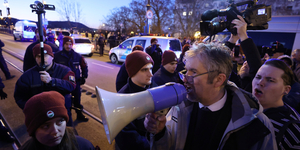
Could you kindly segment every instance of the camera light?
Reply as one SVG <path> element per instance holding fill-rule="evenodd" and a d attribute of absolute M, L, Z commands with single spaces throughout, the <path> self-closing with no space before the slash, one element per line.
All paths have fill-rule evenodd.
<path fill-rule="evenodd" d="M 265 8 L 261 9 L 258 9 L 258 15 L 264 15 L 265 13 Z"/>

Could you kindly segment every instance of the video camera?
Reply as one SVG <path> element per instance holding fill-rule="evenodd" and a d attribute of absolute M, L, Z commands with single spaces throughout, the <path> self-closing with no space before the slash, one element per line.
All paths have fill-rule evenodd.
<path fill-rule="evenodd" d="M 214 9 L 212 10 L 208 10 L 203 13 L 201 17 L 202 21 L 200 23 L 200 29 L 201 35 L 207 35 L 211 36 L 223 31 L 225 29 L 226 29 L 234 35 L 238 34 L 236 28 L 233 28 L 235 25 L 231 23 L 234 19 L 238 19 L 237 15 L 238 15 L 242 16 L 247 23 L 248 24 L 247 29 L 248 30 L 261 30 L 268 29 L 268 23 L 271 19 L 271 5 L 263 5 L 265 4 L 256 5 L 257 0 L 251 1 L 242 2 L 235 4 L 233 0 L 228 1 L 230 2 L 229 6 L 225 9 L 218 10 Z M 238 7 L 242 7 L 243 6 L 247 7 L 246 8 L 245 10 L 240 11 L 236 8 Z"/>
<path fill-rule="evenodd" d="M 34 4 L 30 4 L 31 9 L 32 7 L 32 12 L 36 11 L 39 12 L 43 13 L 45 9 L 46 10 L 55 10 L 55 6 L 53 5 L 48 4 L 44 4 L 39 1 L 35 1 Z"/>

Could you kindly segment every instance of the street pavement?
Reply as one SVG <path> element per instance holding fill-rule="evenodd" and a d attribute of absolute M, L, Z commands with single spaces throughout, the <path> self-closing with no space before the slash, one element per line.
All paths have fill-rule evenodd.
<path fill-rule="evenodd" d="M 15 79 L 9 80 L 4 80 L 3 82 L 6 86 L 4 90 L 8 95 L 8 98 L 0 101 L 0 111 L 3 116 L 8 123 L 10 127 L 19 140 L 22 145 L 29 139 L 24 122 L 24 116 L 21 109 L 17 106 L 13 97 L 14 89 L 16 81 L 20 77 L 22 73 L 18 70 L 16 68 L 19 68 L 22 70 L 23 63 L 22 61 L 26 48 L 31 42 L 24 42 L 14 41 L 12 37 L 8 35 L 0 34 L 0 39 L 5 43 L 5 47 L 3 49 L 3 54 L 5 59 L 15 65 L 15 68 L 10 65 L 8 64 L 11 74 L 16 75 Z M 99 54 L 95 53 L 92 57 L 85 57 L 88 64 L 89 76 L 82 88 L 87 90 L 89 92 L 95 94 L 95 86 L 111 92 L 116 92 L 115 87 L 115 79 L 121 65 L 111 64 L 107 54 L 102 57 L 99 57 Z M 72 110 L 75 127 L 79 135 L 91 141 L 94 146 L 98 145 L 101 149 L 108 150 L 114 150 L 114 142 L 111 146 L 108 142 L 103 127 L 100 123 L 88 116 L 90 120 L 87 122 L 80 122 L 76 120 L 76 112 Z M 93 98 L 85 93 L 82 93 L 82 104 L 85 110 L 96 117 L 101 118 L 100 112 L 98 106 L 97 99 Z M 13 149 L 9 143 L 8 145 L 0 142 L 0 149 Z M 5 79 L 4 73 L 0 72 L 0 76 Z"/>

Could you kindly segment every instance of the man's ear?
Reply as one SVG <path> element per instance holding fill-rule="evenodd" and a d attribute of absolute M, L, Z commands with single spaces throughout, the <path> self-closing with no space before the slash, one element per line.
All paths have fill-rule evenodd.
<path fill-rule="evenodd" d="M 291 88 L 291 86 L 290 85 L 286 85 L 284 89 L 284 95 L 288 94 L 290 92 Z"/>
<path fill-rule="evenodd" d="M 222 86 L 226 79 L 226 75 L 224 73 L 220 73 L 216 78 L 215 76 L 214 83 L 214 87 L 218 87 Z"/>

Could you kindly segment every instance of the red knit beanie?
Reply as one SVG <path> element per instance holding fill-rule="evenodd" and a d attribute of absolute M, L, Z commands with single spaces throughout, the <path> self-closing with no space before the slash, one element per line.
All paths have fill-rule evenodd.
<path fill-rule="evenodd" d="M 66 119 L 66 122 L 68 122 L 69 118 L 67 111 L 65 107 L 65 98 L 59 93 L 55 91 L 51 91 L 47 92 L 44 92 L 36 95 L 32 97 L 27 101 L 23 110 L 25 117 L 25 124 L 27 128 L 27 131 L 30 136 L 33 136 L 35 132 L 41 125 L 47 121 L 57 117 L 62 117 Z"/>
<path fill-rule="evenodd" d="M 52 49 L 49 45 L 45 44 L 44 45 L 44 53 L 49 55 L 53 57 L 54 57 L 54 55 L 52 51 Z M 32 50 L 33 50 L 33 54 L 34 58 L 39 54 L 41 54 L 40 44 L 38 44 L 34 46 Z"/>
<path fill-rule="evenodd" d="M 162 66 L 163 66 L 174 61 L 178 61 L 178 59 L 175 53 L 171 50 L 167 50 L 163 53 L 162 58 Z"/>
<path fill-rule="evenodd" d="M 152 63 L 152 66 L 154 63 L 151 57 L 146 53 L 142 51 L 135 51 L 127 55 L 125 62 L 125 66 L 128 74 L 130 78 L 134 76 L 143 66 L 149 63 Z"/>
<path fill-rule="evenodd" d="M 64 36 L 63 39 L 63 45 L 67 42 L 71 42 L 73 46 L 73 39 L 69 36 Z"/>

